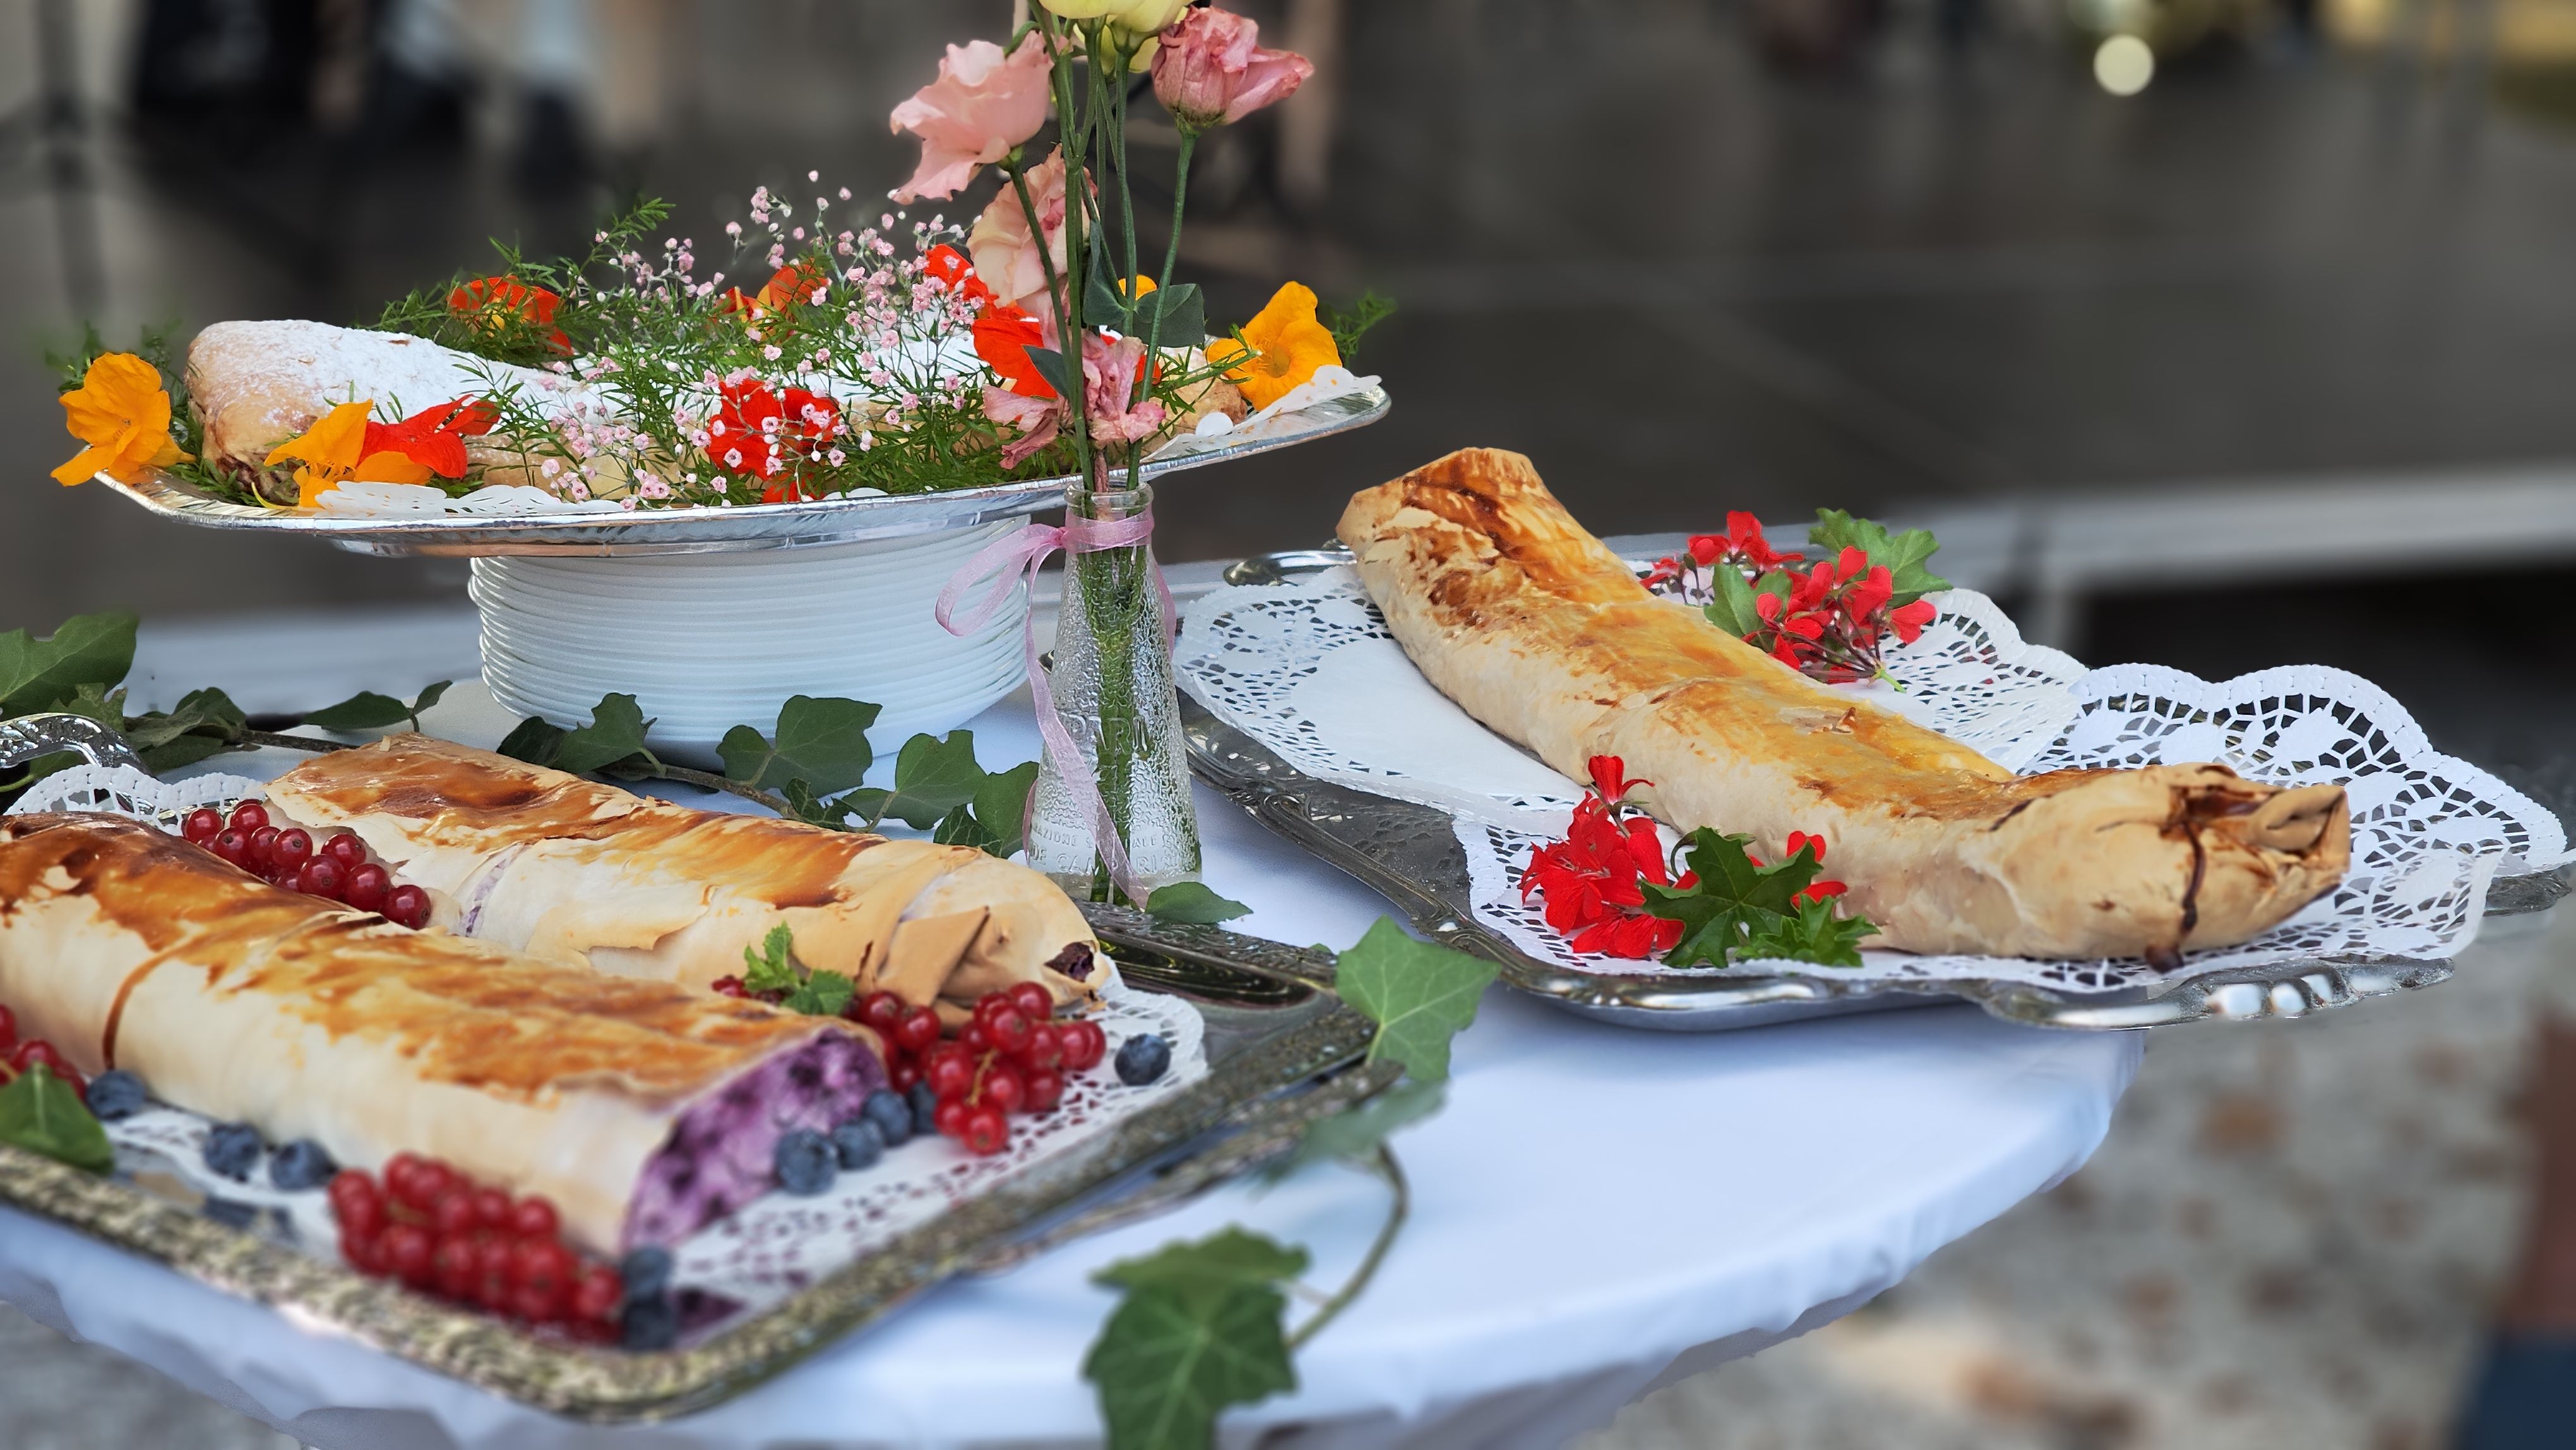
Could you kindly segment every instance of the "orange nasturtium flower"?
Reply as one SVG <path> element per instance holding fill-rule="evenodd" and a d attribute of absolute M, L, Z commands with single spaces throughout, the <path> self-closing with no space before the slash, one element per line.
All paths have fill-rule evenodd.
<path fill-rule="evenodd" d="M 469 281 L 452 290 L 447 301 L 450 312 L 477 319 L 488 329 L 498 326 L 504 317 L 513 315 L 547 329 L 547 342 L 552 349 L 568 356 L 572 351 L 570 340 L 562 330 L 551 326 L 562 298 L 547 288 L 526 284 L 511 276 L 496 275 Z"/>
<path fill-rule="evenodd" d="M 1264 308 L 1242 328 L 1242 339 L 1222 338 L 1207 345 L 1206 356 L 1212 364 L 1234 363 L 1223 376 L 1235 383 L 1253 408 L 1267 407 L 1294 388 L 1310 381 L 1319 367 L 1342 363 L 1332 334 L 1317 318 L 1318 296 L 1303 284 L 1290 282 L 1282 286 Z"/>
<path fill-rule="evenodd" d="M 462 438 L 488 432 L 496 421 L 494 411 L 485 403 L 455 400 L 422 411 L 394 425 L 373 422 L 371 401 L 356 401 L 336 406 L 304 434 L 275 448 L 264 461 L 272 466 L 291 460 L 301 463 L 294 476 L 299 488 L 299 506 L 313 506 L 322 495 L 346 481 L 426 484 L 432 476 L 461 477 L 468 466 Z"/>
<path fill-rule="evenodd" d="M 103 354 L 88 365 L 82 386 L 62 395 L 68 431 L 88 446 L 51 473 L 64 486 L 76 485 L 103 471 L 119 481 L 129 481 L 144 468 L 163 467 L 190 459 L 170 436 L 171 402 L 157 370 L 138 356 L 126 353 Z"/>

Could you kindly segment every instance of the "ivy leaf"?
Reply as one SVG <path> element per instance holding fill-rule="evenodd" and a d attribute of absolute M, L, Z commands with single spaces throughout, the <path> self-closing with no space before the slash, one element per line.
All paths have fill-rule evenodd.
<path fill-rule="evenodd" d="M 1682 847 L 1683 867 L 1700 878 L 1694 886 L 1681 890 L 1640 882 L 1647 914 L 1684 923 L 1684 936 L 1663 961 L 1674 968 L 1702 963 L 1724 968 L 1749 934 L 1769 929 L 1777 920 L 1796 914 L 1793 897 L 1813 881 L 1818 868 L 1813 847 L 1803 847 L 1786 861 L 1769 867 L 1755 865 L 1748 852 L 1750 835 L 1724 835 L 1705 827 L 1694 831 Z"/>
<path fill-rule="evenodd" d="M 855 995 L 855 986 L 851 978 L 843 974 L 827 970 L 816 970 L 793 990 L 782 1005 L 787 1010 L 807 1015 L 839 1017 Z"/>
<path fill-rule="evenodd" d="M 782 921 L 771 928 L 758 948 L 745 947 L 743 985 L 750 993 L 793 992 L 803 985 L 792 964 L 792 932 Z"/>
<path fill-rule="evenodd" d="M 1445 1104 L 1446 1083 L 1410 1078 L 1360 1106 L 1310 1123 L 1293 1150 L 1261 1169 L 1262 1178 L 1275 1183 L 1312 1164 L 1329 1160 L 1356 1162 L 1370 1157 L 1394 1132 L 1427 1118 Z"/>
<path fill-rule="evenodd" d="M 542 767 L 555 765 L 568 732 L 539 717 L 532 716 L 524 719 L 506 735 L 496 748 L 500 754 Z"/>
<path fill-rule="evenodd" d="M 106 1173 L 114 1167 L 114 1150 L 97 1120 L 88 1112 L 74 1089 L 43 1064 L 36 1064 L 0 1089 L 0 1141 L 94 1173 Z"/>
<path fill-rule="evenodd" d="M 408 713 L 414 729 L 420 728 L 420 717 L 440 701 L 454 682 L 442 679 L 424 687 L 411 702 Z"/>
<path fill-rule="evenodd" d="M 410 708 L 401 700 L 372 691 L 362 691 L 347 699 L 305 714 L 303 724 L 326 730 L 346 732 L 381 728 L 401 723 L 410 717 Z"/>
<path fill-rule="evenodd" d="M 126 692 L 122 687 L 111 690 L 97 682 L 84 682 L 74 688 L 68 697 L 55 702 L 54 708 L 64 712 L 84 716 L 121 733 L 126 718 L 122 711 Z"/>
<path fill-rule="evenodd" d="M 859 785 L 874 758 L 866 732 L 880 714 L 880 706 L 844 698 L 797 695 L 785 701 L 776 720 L 774 742 L 746 724 L 733 727 L 718 745 L 727 777 L 765 789 L 781 789 L 791 780 L 803 780 L 817 797 L 834 795 Z"/>
<path fill-rule="evenodd" d="M 1297 1388 L 1283 1326 L 1287 1302 L 1278 1285 L 1304 1272 L 1310 1260 L 1304 1251 L 1232 1227 L 1197 1243 L 1173 1243 L 1149 1256 L 1113 1264 L 1095 1274 L 1095 1281 L 1127 1291 L 1083 1361 L 1083 1374 L 1098 1386 L 1110 1450 L 1204 1450 L 1213 1444 L 1216 1417 L 1226 1408 Z"/>
<path fill-rule="evenodd" d="M 1003 772 L 987 774 L 972 800 L 972 810 L 985 835 L 984 849 L 989 853 L 1007 859 L 1024 849 L 1023 836 L 1031 793 L 1039 773 L 1039 763 L 1030 760 Z"/>
<path fill-rule="evenodd" d="M 204 760 L 229 748 L 230 743 L 222 737 L 199 733 L 183 733 L 162 744 L 139 751 L 146 770 L 159 774 Z"/>
<path fill-rule="evenodd" d="M 1890 571 L 1894 606 L 1901 607 L 1928 593 L 1950 588 L 1949 581 L 1931 573 L 1924 564 L 1940 547 L 1928 530 L 1914 529 L 1892 537 L 1883 525 L 1837 510 L 1819 509 L 1818 522 L 1809 529 L 1809 542 L 1834 554 L 1847 547 L 1861 547 L 1872 566 L 1886 566 Z"/>
<path fill-rule="evenodd" d="M 829 800 L 819 797 L 802 779 L 791 779 L 780 790 L 794 818 L 829 829 L 850 831 L 853 814 L 864 815 L 891 793 L 877 789 L 854 791 Z"/>
<path fill-rule="evenodd" d="M 1837 916 L 1831 899 L 1800 901 L 1795 914 L 1753 929 L 1738 951 L 1746 960 L 1787 959 L 1829 966 L 1858 967 L 1863 965 L 1858 943 L 1878 929 L 1868 918 Z"/>
<path fill-rule="evenodd" d="M 960 805 L 946 815 L 932 828 L 931 839 L 935 844 L 968 846 L 992 854 L 1004 854 L 995 850 L 998 842 L 977 817 L 971 805 Z"/>
<path fill-rule="evenodd" d="M 138 618 L 133 614 L 107 613 L 75 616 L 65 621 L 51 637 L 37 641 L 24 628 L 0 635 L 0 719 L 52 709 L 71 698 L 80 685 L 112 686 L 122 682 L 131 669 Z"/>
<path fill-rule="evenodd" d="M 556 747 L 553 767 L 577 774 L 589 773 L 638 755 L 652 758 L 645 744 L 645 733 L 652 722 L 642 716 L 636 698 L 631 694 L 613 693 L 604 696 L 594 709 L 592 723 L 563 733 Z"/>
<path fill-rule="evenodd" d="M 1160 318 L 1160 329 L 1156 336 L 1156 347 L 1186 348 L 1199 346 L 1206 341 L 1205 304 L 1199 285 L 1193 283 L 1177 283 L 1172 286 L 1146 294 L 1138 303 L 1131 321 L 1131 334 L 1142 338 L 1153 327 L 1155 318 Z"/>
<path fill-rule="evenodd" d="M 1150 893 L 1144 909 L 1157 919 L 1188 924 L 1213 925 L 1249 914 L 1253 908 L 1218 895 L 1200 882 L 1182 881 L 1157 888 Z"/>
<path fill-rule="evenodd" d="M 1481 994 L 1497 977 L 1497 965 L 1409 937 L 1389 918 L 1381 917 L 1354 947 L 1340 955 L 1335 988 L 1344 999 L 1379 1025 L 1367 1060 L 1395 1059 L 1416 1079 L 1435 1083 L 1448 1077 L 1451 1039 L 1473 1021 Z"/>
<path fill-rule="evenodd" d="M 971 803 L 987 775 L 976 762 L 971 730 L 959 729 L 942 739 L 925 733 L 912 736 L 899 751 L 892 791 L 878 816 L 891 815 L 918 829 L 930 828 L 959 806 Z"/>

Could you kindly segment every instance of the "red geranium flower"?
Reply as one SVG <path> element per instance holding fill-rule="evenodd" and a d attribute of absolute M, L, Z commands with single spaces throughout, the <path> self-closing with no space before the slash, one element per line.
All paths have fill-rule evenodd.
<path fill-rule="evenodd" d="M 1674 886 L 1653 819 L 1618 804 L 1627 791 L 1646 782 L 1628 779 L 1619 756 L 1595 756 L 1587 763 L 1595 785 L 1576 809 L 1566 839 L 1535 848 L 1523 874 L 1522 894 L 1540 897 L 1543 915 L 1553 929 L 1572 938 L 1574 949 L 1636 959 L 1672 948 L 1679 940 L 1683 924 L 1646 915 L 1641 883 Z M 1680 885 L 1694 884 L 1697 878 L 1685 875 Z"/>

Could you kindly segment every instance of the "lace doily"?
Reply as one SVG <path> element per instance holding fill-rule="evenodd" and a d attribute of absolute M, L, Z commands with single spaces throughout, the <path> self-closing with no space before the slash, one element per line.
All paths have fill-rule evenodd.
<path fill-rule="evenodd" d="M 2251 943 L 2189 954 L 2178 972 L 2158 973 L 2137 959 L 2082 962 L 1870 952 L 1858 970 L 1776 962 L 1765 971 L 1917 981 L 1969 978 L 2018 981 L 2063 992 L 2118 991 L 2217 970 L 2288 961 L 2354 957 L 2449 958 L 2475 935 L 2494 876 L 2551 869 L 2572 859 L 2561 824 L 2550 812 L 2487 772 L 2435 751 L 2403 707 L 2365 679 L 2319 666 L 2275 669 L 2216 684 L 2161 666 L 2124 666 L 2090 672 L 2061 652 L 2029 644 L 1990 599 L 1967 589 L 1936 596 L 1942 615 L 1913 645 L 1891 649 L 1885 663 L 1896 683 L 1832 687 L 1880 703 L 2026 774 L 2065 768 L 2219 761 L 2258 781 L 2345 784 L 2353 808 L 2354 864 L 2340 888 Z M 1347 566 L 1289 584 L 1227 588 L 1191 601 L 1176 658 L 1182 685 L 1204 706 L 1312 777 L 1449 811 L 1467 855 L 1475 915 L 1533 958 L 1600 973 L 1666 973 L 1660 964 L 1575 953 L 1519 895 L 1519 877 L 1533 846 L 1562 836 L 1581 788 L 1479 725 L 1431 687 L 1395 642 Z"/>
<path fill-rule="evenodd" d="M 1068 1078 L 1064 1097 L 1053 1113 L 1013 1115 L 1011 1141 L 1003 1153 L 979 1158 L 948 1138 L 918 1138 L 888 1151 L 872 1169 L 840 1173 L 825 1193 L 807 1199 L 774 1193 L 701 1231 L 675 1249 L 674 1285 L 752 1309 L 778 1302 L 964 1199 L 986 1192 L 1035 1165 L 1075 1150 L 1208 1074 L 1203 1018 L 1184 999 L 1129 987 L 1113 971 L 1102 988 L 1107 1053 L 1099 1066 Z M 184 1181 L 195 1193 L 231 1206 L 261 1230 L 319 1256 L 337 1259 L 336 1228 L 324 1191 L 284 1192 L 269 1186 L 265 1157 L 246 1183 L 224 1178 L 204 1166 L 203 1150 L 211 1119 L 159 1104 L 105 1127 L 120 1152 L 149 1156 L 125 1167 L 147 1167 Z M 258 782 L 221 774 L 167 784 L 131 767 L 83 765 L 40 780 L 8 813 L 66 810 L 114 812 L 175 830 L 186 814 L 201 806 L 223 807 L 264 794 Z M 1119 1081 L 1109 1066 L 1123 1042 L 1142 1033 L 1159 1033 L 1171 1049 L 1170 1067 L 1156 1081 L 1134 1088 Z"/>

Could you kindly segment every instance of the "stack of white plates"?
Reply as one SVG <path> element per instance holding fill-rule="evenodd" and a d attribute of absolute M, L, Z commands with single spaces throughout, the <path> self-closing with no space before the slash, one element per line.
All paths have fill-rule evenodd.
<path fill-rule="evenodd" d="M 883 707 L 869 737 L 879 756 L 888 759 L 913 732 L 942 733 L 968 720 L 1017 687 L 1024 677 L 1024 588 L 971 637 L 952 636 L 934 620 L 933 605 L 943 585 L 981 548 L 1022 525 L 1008 521 L 931 534 L 794 550 L 613 558 L 486 557 L 474 559 L 471 595 L 480 610 L 484 679 L 502 706 L 568 727 L 585 724 L 605 693 L 636 695 L 655 744 L 704 760 L 731 726 L 748 723 L 770 734 L 782 702 L 797 694 L 854 698 Z"/>

